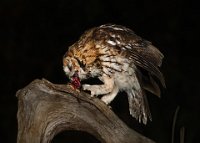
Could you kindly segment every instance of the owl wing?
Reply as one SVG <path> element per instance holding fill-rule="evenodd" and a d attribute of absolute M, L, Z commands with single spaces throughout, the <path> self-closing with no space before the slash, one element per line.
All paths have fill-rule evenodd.
<path fill-rule="evenodd" d="M 103 43 L 109 43 L 109 47 L 115 49 L 119 51 L 124 51 L 124 52 L 129 59 L 133 61 L 134 64 L 146 70 L 152 75 L 158 78 L 163 86 L 164 88 L 165 86 L 165 81 L 163 76 L 158 67 L 160 67 L 161 66 L 163 57 L 164 57 L 162 53 L 148 41 L 143 39 L 139 36 L 138 36 L 130 29 L 120 25 L 108 24 L 101 26 L 95 30 L 94 31 L 92 36 L 95 40 L 104 41 Z"/>
<path fill-rule="evenodd" d="M 137 75 L 132 75 L 135 76 L 135 82 L 134 87 L 130 89 L 126 89 L 128 90 L 126 92 L 128 96 L 129 108 L 130 115 L 137 119 L 140 123 L 142 122 L 143 124 L 147 124 L 148 119 L 151 120 L 152 120 L 152 119 L 148 103 L 147 98 L 145 94 L 145 93 L 140 86 L 140 84 L 137 77 L 136 76 Z"/>
<path fill-rule="evenodd" d="M 131 43 L 131 48 L 127 48 L 127 46 L 125 46 L 126 48 L 126 53 L 128 54 L 129 58 L 129 59 L 133 61 L 134 65 L 138 66 L 143 69 L 147 71 L 148 71 L 147 75 L 142 75 L 142 74 L 139 70 L 136 72 L 140 72 L 139 75 L 141 75 L 140 78 L 140 84 L 141 84 L 143 89 L 147 90 L 156 95 L 159 97 L 160 97 L 160 89 L 158 85 L 154 79 L 153 76 L 158 78 L 161 83 L 163 87 L 166 87 L 164 78 L 162 73 L 160 72 L 159 67 L 161 66 L 163 57 L 164 57 L 162 53 L 148 41 L 144 40 L 139 37 L 140 38 L 134 38 L 134 42 Z"/>
<path fill-rule="evenodd" d="M 133 41 L 135 42 L 131 44 L 131 48 L 126 48 L 126 50 L 128 54 L 130 59 L 133 60 L 133 63 L 138 66 L 146 70 L 150 73 L 150 77 L 152 75 L 158 78 L 163 86 L 164 88 L 165 86 L 165 81 L 162 73 L 160 72 L 159 67 L 161 66 L 163 57 L 164 57 L 162 53 L 155 47 L 149 42 L 141 39 L 137 40 L 139 41 Z"/>

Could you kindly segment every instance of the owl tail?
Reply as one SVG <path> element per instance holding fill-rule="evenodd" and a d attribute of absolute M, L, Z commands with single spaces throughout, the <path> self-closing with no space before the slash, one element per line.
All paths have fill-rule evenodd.
<path fill-rule="evenodd" d="M 143 90 L 141 89 L 137 89 L 137 90 L 133 88 L 131 89 L 127 92 L 128 95 L 129 109 L 131 116 L 132 116 L 137 119 L 140 123 L 142 122 L 146 125 L 147 123 L 147 119 L 152 120 L 151 115 L 149 108 L 149 107 L 148 103 L 147 98 Z"/>

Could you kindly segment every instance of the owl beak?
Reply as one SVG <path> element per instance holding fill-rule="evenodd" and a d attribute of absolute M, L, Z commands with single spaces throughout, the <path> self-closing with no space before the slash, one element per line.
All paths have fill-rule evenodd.
<path fill-rule="evenodd" d="M 79 75 L 77 70 L 76 70 L 73 75 L 72 77 L 78 77 L 79 79 Z"/>

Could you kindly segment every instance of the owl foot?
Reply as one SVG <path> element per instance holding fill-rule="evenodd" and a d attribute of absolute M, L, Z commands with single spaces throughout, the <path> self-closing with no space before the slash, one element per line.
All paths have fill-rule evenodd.
<path fill-rule="evenodd" d="M 100 80 L 105 84 L 99 85 L 95 85 L 83 84 L 82 86 L 83 90 L 86 90 L 91 91 L 91 97 L 101 95 L 107 94 L 106 95 L 112 92 L 114 88 L 114 82 L 113 78 L 107 77 L 109 76 L 103 75 L 105 76 L 100 77 Z"/>
<path fill-rule="evenodd" d="M 113 89 L 106 85 L 93 85 L 85 84 L 83 85 L 82 86 L 83 90 L 87 90 L 91 92 L 91 97 L 92 97 L 105 94 L 109 94 L 112 90 Z"/>
<path fill-rule="evenodd" d="M 96 94 L 95 89 L 93 89 L 91 85 L 87 84 L 83 84 L 85 85 L 82 85 L 83 90 L 86 90 L 91 92 L 91 97 L 94 97 Z"/>

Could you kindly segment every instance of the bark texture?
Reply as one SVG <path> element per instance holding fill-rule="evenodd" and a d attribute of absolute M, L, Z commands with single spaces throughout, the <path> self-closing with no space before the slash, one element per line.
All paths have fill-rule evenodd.
<path fill-rule="evenodd" d="M 84 131 L 89 133 L 94 136 L 103 143 L 154 143 L 153 141 L 143 136 L 130 128 L 116 116 L 110 108 L 97 98 L 91 98 L 88 94 L 84 92 L 75 90 L 69 85 L 64 85 L 54 84 L 44 79 L 40 80 L 36 79 L 24 88 L 17 92 L 18 102 L 18 112 L 17 116 L 18 120 L 18 132 L 17 143 L 49 143 L 53 139 L 55 135 L 63 131 L 67 130 L 71 130 Z"/>

